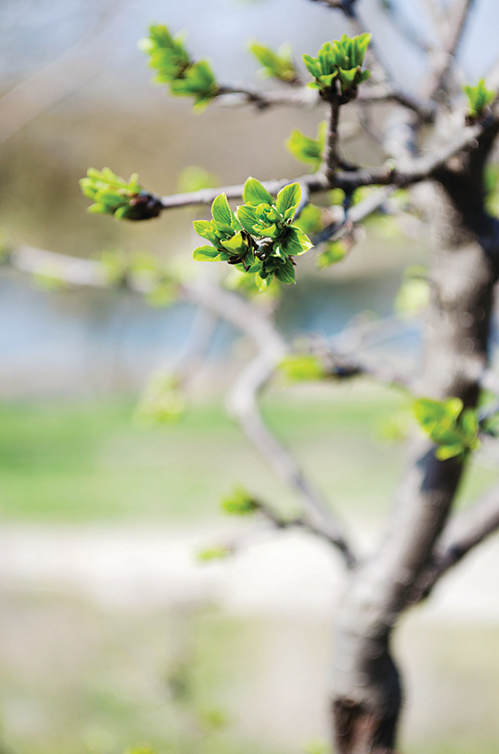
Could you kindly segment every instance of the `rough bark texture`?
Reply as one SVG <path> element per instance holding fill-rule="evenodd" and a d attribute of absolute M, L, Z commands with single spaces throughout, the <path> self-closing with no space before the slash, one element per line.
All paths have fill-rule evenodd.
<path fill-rule="evenodd" d="M 433 558 L 436 542 L 447 520 L 464 468 L 460 460 L 437 461 L 429 440 L 416 438 L 410 444 L 407 469 L 396 496 L 394 514 L 381 546 L 371 559 L 353 572 L 337 616 L 332 707 L 336 748 L 340 754 L 387 754 L 394 751 L 397 725 L 402 702 L 402 683 L 390 650 L 390 636 L 399 615 L 414 602 L 420 591 L 420 582 Z M 495 237 L 483 208 L 482 172 L 484 160 L 478 155 L 472 164 L 459 164 L 457 173 L 446 168 L 436 175 L 435 198 L 434 251 L 430 272 L 432 299 L 427 318 L 422 368 L 415 387 L 418 394 L 439 399 L 457 395 L 466 406 L 476 406 L 479 393 L 478 378 L 487 362 L 487 346 L 494 280 Z"/>

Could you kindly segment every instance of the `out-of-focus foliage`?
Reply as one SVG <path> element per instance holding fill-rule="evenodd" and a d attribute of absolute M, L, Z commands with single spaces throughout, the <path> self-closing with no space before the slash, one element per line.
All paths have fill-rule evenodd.
<path fill-rule="evenodd" d="M 151 376 L 141 398 L 137 411 L 138 418 L 147 423 L 157 425 L 176 420 L 186 411 L 186 402 L 182 390 L 182 380 L 178 374 L 161 372 Z"/>
<path fill-rule="evenodd" d="M 476 411 L 470 408 L 463 410 L 463 402 L 458 398 L 453 397 L 444 401 L 440 401 L 427 398 L 420 398 L 415 401 L 413 407 L 414 414 L 423 429 L 438 446 L 435 452 L 437 459 L 444 460 L 458 456 L 462 458 L 472 451 L 477 449 L 480 444 L 478 437 L 479 424 Z"/>
<path fill-rule="evenodd" d="M 315 235 L 324 229 L 323 214 L 320 207 L 309 202 L 303 209 L 299 216 L 293 223 L 302 230 L 306 235 Z"/>
<path fill-rule="evenodd" d="M 316 264 L 319 269 L 323 269 L 331 266 L 344 259 L 348 251 L 348 244 L 342 239 L 335 241 L 327 242 L 324 249 L 318 257 L 316 261 Z"/>
<path fill-rule="evenodd" d="M 203 548 L 197 552 L 197 559 L 201 562 L 208 562 L 217 560 L 221 560 L 226 558 L 233 554 L 232 548 L 222 545 L 216 545 L 204 548 Z"/>
<path fill-rule="evenodd" d="M 430 286 L 426 277 L 427 272 L 424 268 L 417 266 L 412 266 L 404 272 L 404 280 L 399 290 L 395 299 L 394 306 L 395 313 L 403 319 L 410 319 L 417 316 L 427 307 L 430 302 Z"/>
<path fill-rule="evenodd" d="M 322 379 L 325 375 L 325 370 L 320 360 L 316 355 L 310 354 L 290 354 L 283 359 L 278 366 L 280 370 L 288 380 L 293 382 L 302 381 L 306 381 Z"/>
<path fill-rule="evenodd" d="M 194 100 L 194 107 L 199 110 L 205 108 L 219 92 L 219 87 L 208 62 L 204 60 L 194 62 L 185 48 L 181 34 L 173 37 L 166 26 L 153 24 L 149 29 L 149 36 L 140 42 L 140 47 L 149 57 L 149 65 L 157 71 L 155 81 L 160 84 L 168 84 L 171 94 L 178 96 L 192 96 Z"/>
<path fill-rule="evenodd" d="M 219 180 L 217 176 L 196 165 L 191 165 L 183 169 L 178 178 L 178 189 L 180 193 L 197 191 L 207 188 L 214 188 L 219 185 Z"/>
<path fill-rule="evenodd" d="M 465 85 L 463 89 L 468 101 L 468 109 L 467 113 L 469 121 L 473 121 L 481 117 L 489 104 L 491 104 L 497 95 L 496 91 L 488 89 L 485 84 L 485 80 L 483 77 L 475 86 Z"/>
<path fill-rule="evenodd" d="M 224 512 L 231 515 L 245 516 L 253 513 L 258 509 L 258 505 L 252 497 L 244 488 L 238 487 L 232 491 L 230 495 L 226 496 L 221 503 L 221 507 Z"/>
<path fill-rule="evenodd" d="M 292 58 L 291 47 L 286 44 L 282 45 L 277 52 L 266 46 L 256 41 L 252 41 L 249 46 L 250 50 L 263 67 L 260 72 L 264 76 L 278 79 L 286 83 L 294 83 L 298 81 L 299 77 Z"/>
<path fill-rule="evenodd" d="M 322 164 L 326 140 L 327 130 L 327 121 L 323 121 L 318 125 L 316 140 L 305 135 L 298 129 L 294 129 L 286 142 L 287 149 L 299 160 L 311 165 L 316 172 Z"/>

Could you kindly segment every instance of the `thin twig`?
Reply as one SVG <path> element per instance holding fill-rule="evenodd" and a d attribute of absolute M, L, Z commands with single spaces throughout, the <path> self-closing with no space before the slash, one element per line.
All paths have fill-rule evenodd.
<path fill-rule="evenodd" d="M 439 96 L 447 84 L 447 79 L 454 65 L 456 56 L 469 16 L 474 0 L 455 0 L 454 6 L 452 7 L 448 25 L 450 30 L 445 41 L 443 51 L 436 55 L 434 65 L 429 79 L 424 88 L 426 97 L 433 100 Z"/>

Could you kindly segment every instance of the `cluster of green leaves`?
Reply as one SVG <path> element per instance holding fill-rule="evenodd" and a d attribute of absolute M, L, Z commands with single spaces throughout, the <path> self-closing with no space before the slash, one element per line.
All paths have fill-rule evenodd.
<path fill-rule="evenodd" d="M 318 126 L 316 140 L 305 135 L 298 129 L 294 129 L 287 140 L 286 145 L 291 154 L 299 160 L 312 166 L 313 170 L 316 171 L 321 167 L 326 142 L 327 128 L 327 121 L 322 121 Z"/>
<path fill-rule="evenodd" d="M 160 372 L 152 375 L 141 397 L 137 410 L 137 418 L 144 423 L 151 425 L 159 425 L 177 420 L 186 412 L 186 402 L 182 390 L 182 382 L 179 374 Z"/>
<path fill-rule="evenodd" d="M 443 401 L 424 398 L 417 399 L 413 405 L 413 413 L 423 429 L 438 446 L 435 452 L 436 457 L 442 461 L 456 456 L 463 459 L 472 451 L 476 450 L 480 444 L 478 437 L 479 424 L 476 411 L 470 408 L 463 410 L 463 403 L 459 398 L 453 397 Z"/>
<path fill-rule="evenodd" d="M 469 120 L 473 121 L 481 117 L 485 109 L 495 98 L 498 94 L 493 90 L 487 89 L 484 78 L 479 80 L 476 86 L 471 86 L 467 85 L 462 88 L 467 97 L 468 103 L 468 110 L 467 115 Z"/>
<path fill-rule="evenodd" d="M 219 87 L 208 62 L 204 60 L 194 62 L 186 50 L 181 34 L 173 37 L 166 26 L 153 24 L 149 28 L 149 36 L 140 42 L 140 47 L 149 57 L 149 66 L 157 71 L 155 81 L 160 84 L 168 84 L 171 94 L 178 96 L 193 96 L 195 109 L 202 109 L 218 95 Z"/>
<path fill-rule="evenodd" d="M 87 176 L 79 181 L 82 192 L 86 197 L 92 200 L 93 204 L 87 210 L 92 213 L 113 215 L 116 219 L 141 220 L 157 217 L 163 209 L 161 202 L 158 197 L 143 190 L 138 182 L 138 175 L 133 173 L 128 181 L 117 175 L 106 166 L 101 172 L 91 167 L 87 171 Z"/>
<path fill-rule="evenodd" d="M 325 100 L 337 100 L 339 86 L 343 103 L 356 97 L 358 86 L 370 77 L 370 72 L 362 69 L 365 54 L 371 38 L 371 34 L 365 33 L 352 38 L 344 34 L 341 39 L 325 43 L 319 51 L 316 59 L 308 55 L 303 55 L 304 62 L 309 72 L 316 80 L 308 85 L 318 89 Z"/>
<path fill-rule="evenodd" d="M 259 508 L 258 504 L 244 488 L 236 488 L 232 493 L 223 499 L 221 503 L 221 507 L 224 512 L 230 515 L 234 515 L 245 516 L 253 513 Z"/>
<path fill-rule="evenodd" d="M 281 46 L 277 52 L 266 46 L 254 40 L 249 46 L 250 50 L 263 67 L 261 70 L 262 75 L 275 78 L 287 83 L 296 83 L 299 79 L 298 73 L 293 61 L 290 46 L 285 44 Z"/>
<path fill-rule="evenodd" d="M 287 185 L 279 192 L 275 201 L 271 195 L 257 179 L 249 178 L 245 184 L 243 194 L 244 203 L 233 213 L 224 194 L 219 195 L 212 204 L 212 221 L 200 220 L 193 223 L 196 233 L 211 243 L 194 249 L 193 258 L 198 261 L 226 261 L 240 270 L 255 275 L 257 285 L 262 289 L 266 288 L 274 278 L 283 283 L 295 282 L 294 256 L 302 254 L 312 247 L 310 239 L 292 222 L 301 198 L 301 190 L 298 183 Z"/>
<path fill-rule="evenodd" d="M 324 378 L 325 371 L 320 359 L 316 355 L 310 354 L 297 354 L 287 355 L 279 364 L 279 369 L 285 376 L 288 380 L 293 382 L 318 380 Z"/>

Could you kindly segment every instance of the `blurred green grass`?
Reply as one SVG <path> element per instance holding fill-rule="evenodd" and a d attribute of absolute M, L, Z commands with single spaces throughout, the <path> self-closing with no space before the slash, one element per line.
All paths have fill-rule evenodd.
<path fill-rule="evenodd" d="M 291 491 L 282 486 L 218 401 L 192 407 L 179 422 L 157 428 L 144 428 L 134 417 L 134 400 L 103 398 L 94 400 L 10 402 L 0 403 L 0 515 L 6 520 L 85 522 L 96 520 L 209 521 L 218 515 L 218 499 L 236 484 L 246 485 L 250 491 L 285 509 L 291 509 L 298 502 Z M 406 398 L 399 392 L 358 382 L 352 386 L 276 388 L 264 399 L 264 413 L 268 423 L 285 444 L 294 451 L 302 467 L 343 515 L 353 514 L 377 518 L 388 510 L 403 467 L 403 443 L 388 444 L 380 439 L 380 427 L 408 405 Z M 469 471 L 461 498 L 469 499 L 485 489 L 496 473 L 476 465 Z"/>

